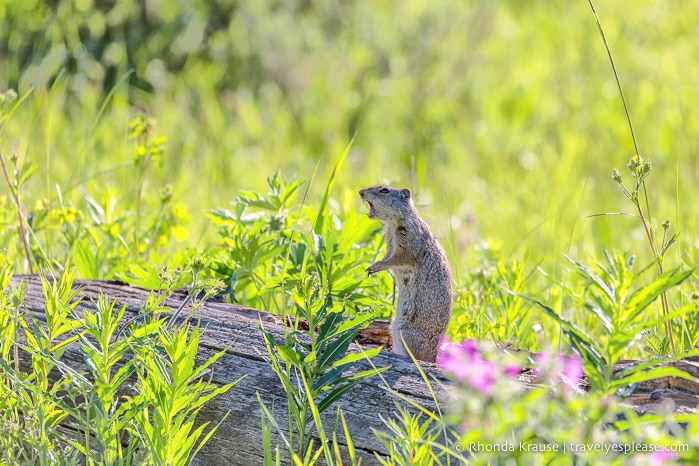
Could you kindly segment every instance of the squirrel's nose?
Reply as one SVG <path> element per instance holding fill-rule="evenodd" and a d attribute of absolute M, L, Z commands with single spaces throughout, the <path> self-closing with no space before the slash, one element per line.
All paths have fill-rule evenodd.
<path fill-rule="evenodd" d="M 366 188 L 364 188 L 359 190 L 359 194 L 362 198 L 366 192 Z"/>

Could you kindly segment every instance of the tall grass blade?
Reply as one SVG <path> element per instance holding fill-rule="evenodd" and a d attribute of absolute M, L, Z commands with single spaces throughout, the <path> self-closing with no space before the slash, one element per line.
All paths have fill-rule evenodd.
<path fill-rule="evenodd" d="M 327 210 L 327 206 L 337 173 L 340 171 L 349 152 L 354 142 L 354 136 L 348 144 L 336 163 L 326 186 L 325 192 L 319 207 L 316 219 L 313 226 L 313 230 L 315 234 L 320 234 L 323 230 L 324 225 L 327 220 L 328 215 Z"/>

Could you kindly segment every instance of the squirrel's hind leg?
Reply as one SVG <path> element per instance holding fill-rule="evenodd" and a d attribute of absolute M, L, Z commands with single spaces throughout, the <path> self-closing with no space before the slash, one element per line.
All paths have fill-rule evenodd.
<path fill-rule="evenodd" d="M 395 322 L 391 325 L 390 330 L 392 347 L 392 351 L 397 354 L 404 356 L 409 356 L 404 346 L 401 336 L 401 329 L 395 326 Z"/>
<path fill-rule="evenodd" d="M 398 337 L 400 340 L 400 334 L 402 334 L 401 348 L 403 352 L 398 354 L 408 354 L 403 347 L 403 341 L 417 360 L 435 363 L 439 341 L 439 335 L 433 336 L 426 333 L 423 329 L 413 328 L 408 326 L 402 328 Z"/>

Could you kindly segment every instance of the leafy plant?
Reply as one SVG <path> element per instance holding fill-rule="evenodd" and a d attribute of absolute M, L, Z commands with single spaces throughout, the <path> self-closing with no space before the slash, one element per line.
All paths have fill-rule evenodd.
<path fill-rule="evenodd" d="M 80 338 L 80 348 L 94 383 L 83 387 L 83 393 L 87 409 L 81 421 L 84 438 L 82 451 L 90 459 L 89 463 L 111 466 L 132 464 L 138 443 L 135 438 L 125 449 L 122 444 L 123 439 L 136 414 L 132 406 L 119 400 L 123 393 L 129 377 L 136 371 L 134 360 L 126 357 L 132 349 L 129 339 L 115 339 L 127 306 L 122 307 L 115 312 L 115 303 L 102 296 L 96 303 L 96 312 L 86 314 L 76 320 L 81 323 L 83 331 L 78 334 Z"/>
<path fill-rule="evenodd" d="M 11 365 L 3 357 L 4 382 L 1 386 L 0 408 L 3 412 L 6 429 L 3 433 L 12 445 L 4 454 L 3 460 L 15 464 L 33 464 L 44 465 L 55 464 L 57 454 L 64 455 L 67 464 L 77 464 L 77 453 L 58 431 L 58 425 L 71 414 L 63 405 L 60 393 L 71 385 L 63 378 L 54 383 L 50 382 L 49 375 L 54 368 L 60 367 L 58 361 L 68 344 L 78 339 L 74 332 L 80 326 L 69 321 L 68 316 L 78 302 L 72 302 L 77 294 L 72 289 L 73 274 L 67 271 L 52 284 L 45 279 L 41 282 L 46 305 L 46 328 L 37 322 L 12 309 L 18 310 L 23 304 L 24 293 L 19 289 L 10 293 L 12 308 L 3 306 L 3 314 L 10 311 L 15 333 L 3 335 L 3 353 L 13 351 L 15 364 Z M 31 371 L 23 372 L 18 363 L 20 353 L 27 355 L 31 365 Z M 22 329 L 25 343 L 20 343 L 18 329 Z M 9 283 L 6 276 L 5 284 Z"/>
<path fill-rule="evenodd" d="M 278 274 L 280 267 L 279 261 L 289 249 L 288 269 L 301 268 L 305 251 L 304 246 L 291 242 L 294 234 L 293 228 L 297 222 L 298 214 L 290 213 L 290 208 L 303 181 L 284 183 L 277 173 L 267 179 L 269 193 L 265 196 L 255 192 L 242 192 L 236 200 L 234 213 L 224 209 L 218 209 L 207 214 L 222 227 L 221 234 L 225 252 L 213 265 L 214 271 L 226 277 L 228 287 L 226 291 L 233 302 L 239 302 L 260 308 L 281 310 L 280 303 L 273 299 L 273 291 L 266 282 L 267 278 Z"/>
<path fill-rule="evenodd" d="M 647 160 L 643 160 L 640 156 L 636 155 L 629 160 L 628 166 L 635 180 L 635 187 L 630 190 L 624 185 L 620 171 L 615 168 L 612 175 L 614 180 L 621 186 L 624 196 L 628 198 L 635 207 L 642 224 L 652 252 L 656 261 L 657 271 L 660 276 L 664 273 L 664 262 L 665 256 L 668 250 L 677 240 L 679 236 L 679 229 L 668 238 L 667 233 L 670 226 L 670 219 L 662 223 L 663 234 L 660 246 L 656 246 L 654 234 L 650 224 L 650 215 L 648 201 L 648 197 L 645 185 L 645 180 L 651 171 L 651 163 Z M 665 327 L 669 343 L 673 352 L 676 352 L 675 338 L 674 338 L 671 320 L 666 320 Z M 670 308 L 666 292 L 662 292 L 661 297 L 662 307 L 666 317 L 670 312 Z M 647 214 L 642 207 L 639 194 L 640 187 L 643 187 L 643 191 L 645 196 Z"/>
<path fill-rule="evenodd" d="M 328 464 L 335 464 L 329 447 L 330 439 L 324 429 L 321 415 L 348 391 L 362 381 L 379 373 L 388 368 L 375 368 L 347 374 L 348 370 L 365 358 L 372 358 L 380 352 L 380 347 L 359 353 L 347 353 L 349 346 L 361 328 L 366 327 L 374 314 L 367 313 L 349 318 L 344 318 L 345 305 L 340 310 L 333 303 L 327 289 L 321 286 L 309 277 L 304 287 L 294 289 L 293 296 L 297 317 L 292 327 L 286 329 L 283 340 L 279 340 L 271 333 L 261 327 L 268 353 L 268 363 L 279 379 L 287 395 L 287 406 L 289 418 L 288 446 L 291 454 L 302 460 L 304 464 L 312 464 L 322 452 Z M 314 450 L 313 435 L 319 436 L 320 446 Z M 302 330 L 301 320 L 308 325 L 306 330 Z"/>
<path fill-rule="evenodd" d="M 212 427 L 204 436 L 209 421 L 195 427 L 195 418 L 205 403 L 228 390 L 238 383 L 242 378 L 220 386 L 210 380 L 209 369 L 226 351 L 217 353 L 200 366 L 194 366 L 203 329 L 185 327 L 170 332 L 160 325 L 154 332 L 156 340 L 149 345 L 135 345 L 138 363 L 137 368 L 139 375 L 138 395 L 129 402 L 135 418 L 134 435 L 138 435 L 150 454 L 150 461 L 156 464 L 188 464 L 212 436 L 217 426 Z M 147 337 L 153 330 L 146 327 L 137 330 L 133 335 L 140 339 Z M 153 343 L 161 347 L 163 352 L 153 351 Z"/>
<path fill-rule="evenodd" d="M 653 318 L 648 315 L 648 307 L 665 292 L 680 284 L 691 275 L 692 271 L 684 271 L 678 268 L 665 273 L 645 285 L 634 288 L 633 258 L 617 252 L 606 254 L 607 263 L 596 264 L 597 272 L 569 258 L 569 262 L 575 265 L 585 282 L 583 294 L 578 294 L 564 285 L 560 284 L 572 299 L 575 305 L 593 314 L 595 325 L 601 327 L 602 337 L 598 338 L 539 301 L 530 297 L 520 296 L 539 307 L 545 314 L 559 323 L 570 344 L 582 357 L 585 363 L 585 371 L 592 389 L 605 393 L 621 389 L 630 384 L 665 376 L 692 378 L 686 373 L 670 367 L 647 368 L 687 355 L 678 355 L 672 358 L 652 361 L 615 374 L 613 370 L 616 363 L 620 361 L 626 352 L 641 339 L 646 331 L 696 310 L 696 306 L 691 304 L 665 315 Z"/>
<path fill-rule="evenodd" d="M 440 438 L 443 432 L 440 423 L 436 422 L 431 418 L 423 418 L 421 413 L 411 413 L 397 402 L 397 419 L 383 419 L 387 430 L 375 430 L 375 434 L 387 450 L 388 456 L 384 458 L 378 457 L 381 464 L 385 466 L 397 466 L 418 465 L 431 466 L 437 464 L 442 464 L 440 460 L 440 454 L 435 450 L 434 445 Z"/>
<path fill-rule="evenodd" d="M 19 369 L 19 360 L 17 348 L 12 342 L 17 340 L 17 333 L 20 327 L 20 308 L 23 302 L 26 290 L 23 286 L 10 288 L 11 279 L 13 274 L 13 268 L 11 262 L 2 254 L 0 255 L 0 353 L 3 361 L 9 365 L 13 366 L 15 370 Z"/>
<path fill-rule="evenodd" d="M 523 301 L 504 290 L 510 290 L 516 293 L 524 292 L 531 281 L 532 273 L 526 270 L 527 264 L 526 260 L 517 260 L 507 261 L 503 260 L 500 253 L 484 245 L 478 252 L 478 267 L 467 274 L 461 283 L 457 283 L 452 322 L 449 333 L 455 341 L 471 338 L 490 341 L 501 345 L 515 343 L 518 347 L 529 348 L 536 348 L 537 325 L 530 308 Z"/>
<path fill-rule="evenodd" d="M 222 385 L 212 383 L 209 373 L 210 367 L 226 350 L 216 354 L 199 366 L 195 364 L 201 336 L 204 330 L 187 326 L 172 329 L 167 326 L 167 320 L 153 313 L 132 323 L 124 322 L 125 307 L 115 310 L 115 304 L 102 296 L 97 300 L 95 313 L 84 310 L 80 316 L 75 310 L 79 302 L 73 282 L 75 270 L 66 266 L 61 276 L 54 280 L 42 278 L 42 288 L 46 306 L 45 324 L 20 311 L 25 292 L 23 287 L 4 292 L 0 301 L 0 321 L 6 324 L 6 331 L 0 332 L 3 374 L 0 385 L 0 416 L 4 422 L 0 429 L 3 448 L 0 460 L 10 464 L 98 464 L 111 465 L 148 464 L 189 464 L 217 428 L 207 428 L 208 424 L 195 425 L 196 417 L 204 403 L 230 389 L 238 380 Z M 77 344 L 87 367 L 81 374 L 61 359 L 70 344 Z M 0 268 L 0 285 L 8 286 L 12 268 L 6 265 Z M 79 434 L 72 438 L 58 428 L 66 423 Z M 32 364 L 28 372 L 18 364 L 19 355 Z"/>
<path fill-rule="evenodd" d="M 219 225 L 223 244 L 221 252 L 213 261 L 212 269 L 227 282 L 226 294 L 233 301 L 283 314 L 290 304 L 287 291 L 301 284 L 306 274 L 315 274 L 327 284 L 329 294 L 334 298 L 345 300 L 357 312 L 375 302 L 380 290 L 366 277 L 361 266 L 369 261 L 377 246 L 374 235 L 379 226 L 357 212 L 348 212 L 341 216 L 332 214 L 328 200 L 318 209 L 306 206 L 293 211 L 296 196 L 304 181 L 285 182 L 278 172 L 267 180 L 269 190 L 266 195 L 255 192 L 243 192 L 235 199 L 235 213 L 221 208 L 207 214 Z M 332 185 L 332 178 L 325 190 L 327 199 Z"/>
<path fill-rule="evenodd" d="M 666 335 L 661 336 L 651 331 L 648 330 L 643 332 L 643 350 L 655 358 L 666 357 L 672 354 L 669 337 Z"/>
<path fill-rule="evenodd" d="M 290 454 L 293 463 L 298 466 L 310 466 L 316 464 L 324 451 L 326 458 L 333 458 L 329 464 L 343 465 L 346 457 L 348 457 L 350 466 L 359 466 L 362 462 L 358 461 L 350 433 L 343 412 L 338 405 L 335 425 L 333 430 L 331 447 L 320 448 L 314 452 L 312 448 L 308 449 L 306 456 L 302 458 L 295 452 L 289 440 L 275 419 L 272 410 L 268 409 L 262 401 L 258 392 L 258 401 L 262 415 L 262 445 L 264 453 L 264 466 L 280 465 L 281 456 L 277 445 L 274 450 L 276 454 L 272 455 L 272 437 L 273 429 L 276 430 Z M 346 447 L 346 456 L 341 449 L 338 437 L 339 423 L 341 423 Z"/>

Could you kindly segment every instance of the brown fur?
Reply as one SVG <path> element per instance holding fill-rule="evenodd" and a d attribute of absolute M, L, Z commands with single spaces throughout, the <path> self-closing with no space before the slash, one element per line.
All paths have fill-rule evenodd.
<path fill-rule="evenodd" d="M 427 224 L 420 216 L 413 203 L 410 190 L 378 185 L 359 190 L 360 197 L 370 205 L 370 217 L 381 221 L 385 224 L 386 255 L 367 269 L 369 275 L 389 269 L 393 272 L 398 294 L 395 317 L 391 325 L 391 331 L 394 352 L 407 356 L 403 341 L 417 359 L 431 362 L 435 361 L 439 336 L 445 332 L 451 316 L 452 298 L 452 279 L 451 270 L 444 251 L 432 234 Z"/>

